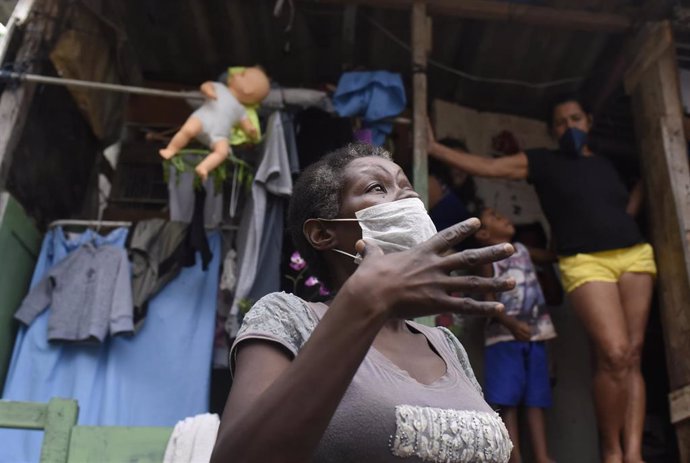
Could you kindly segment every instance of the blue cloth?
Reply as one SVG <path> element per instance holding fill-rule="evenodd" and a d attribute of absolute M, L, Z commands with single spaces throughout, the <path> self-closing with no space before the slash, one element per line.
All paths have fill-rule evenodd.
<path fill-rule="evenodd" d="M 11 400 L 46 402 L 52 397 L 75 398 L 79 403 L 79 425 L 172 426 L 181 419 L 208 411 L 208 403 L 221 238 L 218 233 L 208 235 L 213 257 L 208 271 L 202 272 L 200 258 L 194 267 L 186 268 L 150 301 L 147 322 L 135 336 L 130 338 L 108 338 L 103 344 L 91 346 L 47 343 L 47 326 L 51 309 L 46 310 L 28 327 L 19 330 L 2 399 Z M 69 240 L 59 227 L 46 235 L 32 281 L 33 287 L 49 269 L 85 242 L 123 246 L 128 230 L 118 229 L 103 237 L 89 231 L 74 239 Z M 0 462 L 38 462 L 43 436 L 42 432 L 0 429 Z"/>
<path fill-rule="evenodd" d="M 459 197 L 453 191 L 448 191 L 434 207 L 429 210 L 429 214 L 438 231 L 440 231 L 465 220 L 471 217 L 471 215 Z"/>
<path fill-rule="evenodd" d="M 342 117 L 361 116 L 364 122 L 363 126 L 372 129 L 373 144 L 381 146 L 385 141 L 385 135 L 392 132 L 392 123 L 381 120 L 395 116 L 402 112 L 406 105 L 405 91 L 400 74 L 383 71 L 375 71 L 373 72 L 350 72 L 342 74 L 335 93 L 332 99 L 335 110 Z"/>
<path fill-rule="evenodd" d="M 513 407 L 520 405 L 530 407 L 549 408 L 552 402 L 545 342 L 536 342 L 506 341 L 487 346 L 485 350 L 485 384 L 484 391 L 486 401 L 493 405 Z"/>

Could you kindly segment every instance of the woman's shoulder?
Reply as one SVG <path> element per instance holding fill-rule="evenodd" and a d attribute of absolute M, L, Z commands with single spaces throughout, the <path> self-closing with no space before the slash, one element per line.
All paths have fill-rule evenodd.
<path fill-rule="evenodd" d="M 270 326 L 278 324 L 285 325 L 295 324 L 309 326 L 315 326 L 318 321 L 316 314 L 310 307 L 308 303 L 294 294 L 282 292 L 275 292 L 267 295 L 258 300 L 251 308 L 244 317 L 242 325 L 243 328 L 256 327 L 260 325 Z"/>
<path fill-rule="evenodd" d="M 318 317 L 306 301 L 292 294 L 281 292 L 275 292 L 267 295 L 258 300 L 245 315 L 235 341 L 233 348 L 240 342 L 247 339 L 261 339 L 276 342 L 286 347 L 295 355 L 306 341 L 318 322 Z"/>

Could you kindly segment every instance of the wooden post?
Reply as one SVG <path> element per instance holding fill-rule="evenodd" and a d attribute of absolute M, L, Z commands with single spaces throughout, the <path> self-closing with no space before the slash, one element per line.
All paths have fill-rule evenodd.
<path fill-rule="evenodd" d="M 678 74 L 670 24 L 666 22 L 651 25 L 642 32 L 648 37 L 641 44 L 657 44 L 651 48 L 640 47 L 637 51 L 640 57 L 626 75 L 626 88 L 631 97 L 651 226 L 651 239 L 654 246 L 659 273 L 658 284 L 670 387 L 671 416 L 675 426 L 682 462 L 690 462 L 690 409 L 683 409 L 690 404 L 684 391 L 690 382 L 690 304 L 690 187 L 687 148 L 683 132 Z M 652 62 L 647 58 L 652 49 L 656 57 Z M 659 51 L 658 44 L 666 42 L 667 46 Z"/>
<path fill-rule="evenodd" d="M 490 0 L 425 0 L 426 6 L 430 14 L 440 16 L 451 16 L 490 21 L 501 21 L 566 30 L 595 31 L 610 33 L 618 33 L 626 31 L 633 25 L 636 17 L 635 12 L 640 12 L 639 8 L 628 13 L 615 13 L 593 12 L 577 8 L 562 8 L 528 5 L 515 2 Z M 311 2 L 349 4 L 360 4 L 368 7 L 406 10 L 420 0 L 311 0 Z"/>
<path fill-rule="evenodd" d="M 10 84 L 6 85 L 0 97 L 0 191 L 4 191 L 11 163 L 11 157 L 21 136 L 34 93 L 35 84 L 23 83 L 15 87 Z M 27 18 L 24 24 L 24 31 L 23 40 L 14 60 L 18 63 L 27 63 L 28 67 L 22 70 L 29 73 L 36 69 L 34 62 L 36 56 L 40 56 L 45 36 L 49 38 L 56 26 L 54 18 L 58 17 L 61 4 L 61 0 L 45 0 L 41 2 L 22 1 L 18 6 L 22 6 L 22 14 Z M 9 44 L 12 38 L 9 34 L 16 34 L 21 32 L 18 25 L 9 30 L 4 40 L 5 47 Z M 41 8 L 42 15 L 32 15 L 33 9 Z M 2 50 L 3 57 L 6 50 Z"/>
<path fill-rule="evenodd" d="M 413 5 L 411 16 L 412 30 L 412 61 L 413 83 L 413 181 L 415 190 L 419 193 L 426 207 L 428 205 L 427 121 L 427 79 L 426 72 L 428 45 L 426 6 L 425 2 L 421 0 L 416 0 Z"/>

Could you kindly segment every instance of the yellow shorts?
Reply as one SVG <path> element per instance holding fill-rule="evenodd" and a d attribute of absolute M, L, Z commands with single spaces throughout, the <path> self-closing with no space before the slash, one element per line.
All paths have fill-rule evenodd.
<path fill-rule="evenodd" d="M 576 254 L 571 256 L 559 257 L 559 267 L 563 286 L 566 292 L 570 293 L 582 284 L 593 281 L 617 282 L 622 274 L 627 272 L 642 273 L 647 273 L 655 277 L 657 272 L 653 249 L 647 242 L 630 247 L 586 254 Z"/>

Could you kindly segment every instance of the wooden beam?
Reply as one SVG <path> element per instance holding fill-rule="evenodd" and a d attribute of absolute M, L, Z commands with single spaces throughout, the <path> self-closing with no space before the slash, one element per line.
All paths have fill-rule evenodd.
<path fill-rule="evenodd" d="M 419 0 L 414 3 L 411 16 L 412 36 L 412 61 L 413 83 L 413 179 L 415 190 L 419 193 L 424 204 L 428 207 L 428 181 L 427 136 L 427 78 L 426 71 L 428 47 L 428 42 L 426 6 L 423 0 Z"/>
<path fill-rule="evenodd" d="M 629 93 L 636 87 L 648 67 L 657 62 L 660 56 L 673 44 L 672 29 L 668 21 L 647 23 L 630 45 L 627 53 L 629 65 L 626 71 L 624 80 L 626 92 Z"/>
<path fill-rule="evenodd" d="M 498 21 L 508 21 L 523 24 L 553 28 L 586 31 L 600 31 L 612 33 L 618 33 L 628 30 L 633 24 L 633 18 L 627 15 L 608 13 L 598 13 L 569 8 L 558 8 L 520 4 L 493 0 L 426 0 L 429 14 L 457 16 L 465 18 Z M 410 9 L 416 0 L 317 0 L 322 3 L 359 4 L 371 7 L 399 9 Z"/>
<path fill-rule="evenodd" d="M 34 6 L 35 0 L 19 0 L 11 14 L 6 26 L 6 32 L 4 40 L 0 40 L 0 65 L 4 64 L 5 57 L 11 40 L 10 39 L 16 30 L 23 25 Z"/>
<path fill-rule="evenodd" d="M 78 405 L 76 400 L 68 399 L 53 398 L 48 402 L 44 436 L 41 448 L 40 463 L 57 462 L 68 462 L 70 438 L 73 428 L 76 424 L 78 417 Z"/>
<path fill-rule="evenodd" d="M 656 255 L 656 260 L 659 271 L 658 289 L 671 393 L 669 399 L 674 410 L 675 428 L 682 462 L 690 463 L 690 419 L 683 419 L 686 413 L 679 408 L 678 401 L 683 389 L 690 383 L 690 359 L 687 354 L 690 350 L 690 259 L 690 174 L 688 164 L 686 141 L 683 132 L 679 82 L 674 47 L 669 45 L 654 61 L 645 66 L 635 84 L 626 86 L 630 93 L 638 141 L 650 221 L 651 239 Z M 645 28 L 650 40 L 665 41 L 664 27 Z"/>
<path fill-rule="evenodd" d="M 45 428 L 48 409 L 48 405 L 43 403 L 29 402 L 5 401 L 0 402 L 0 427 L 5 428 L 26 429 L 41 430 Z"/>

